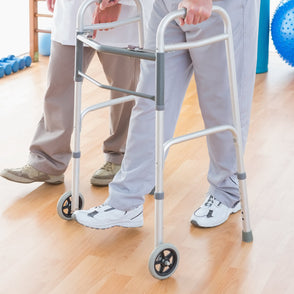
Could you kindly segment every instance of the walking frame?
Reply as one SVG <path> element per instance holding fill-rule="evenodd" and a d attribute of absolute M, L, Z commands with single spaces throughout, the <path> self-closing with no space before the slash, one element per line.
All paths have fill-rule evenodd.
<path fill-rule="evenodd" d="M 123 20 L 102 24 L 84 25 L 84 14 L 89 5 L 98 1 L 92 0 L 86 0 L 80 7 L 77 18 L 76 54 L 75 59 L 75 96 L 74 119 L 74 132 L 72 190 L 63 194 L 57 204 L 57 210 L 60 217 L 66 220 L 71 220 L 74 211 L 83 208 L 84 198 L 79 192 L 80 148 L 80 139 L 81 123 L 86 114 L 92 111 L 133 100 L 137 96 L 155 100 L 156 107 L 155 154 L 155 191 L 154 195 L 155 201 L 155 247 L 149 258 L 149 271 L 156 279 L 165 279 L 172 275 L 179 263 L 179 253 L 174 245 L 163 242 L 163 202 L 164 198 L 163 183 L 163 174 L 165 154 L 172 145 L 197 138 L 229 130 L 233 136 L 236 150 L 237 164 L 237 176 L 239 181 L 242 223 L 242 241 L 247 242 L 253 242 L 253 237 L 250 225 L 245 172 L 244 168 L 241 129 L 239 106 L 235 65 L 232 31 L 230 19 L 226 11 L 222 7 L 213 6 L 213 11 L 221 16 L 224 24 L 224 33 L 205 39 L 192 42 L 185 42 L 174 44 L 164 44 L 164 38 L 165 30 L 170 23 L 177 18 L 185 16 L 185 8 L 170 13 L 163 18 L 158 28 L 156 38 L 156 52 L 143 50 L 143 10 L 140 0 L 134 0 L 137 6 L 137 16 Z M 233 125 L 221 125 L 180 136 L 164 142 L 164 55 L 169 52 L 204 46 L 221 41 L 225 41 L 227 60 L 233 120 Z M 151 96 L 146 94 L 101 84 L 97 81 L 83 72 L 83 46 L 88 46 L 98 51 L 156 61 L 156 96 Z M 94 30 L 114 28 L 129 23 L 138 23 L 139 41 L 139 47 L 133 48 L 124 48 L 102 45 L 90 38 Z M 98 86 L 105 89 L 120 91 L 129 95 L 90 106 L 81 111 L 82 82 L 84 78 Z"/>

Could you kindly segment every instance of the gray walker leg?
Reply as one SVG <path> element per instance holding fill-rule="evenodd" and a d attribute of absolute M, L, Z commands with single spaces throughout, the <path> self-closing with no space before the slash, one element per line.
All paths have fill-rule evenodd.
<path fill-rule="evenodd" d="M 72 220 L 72 214 L 75 210 L 82 209 L 84 204 L 84 200 L 83 196 L 79 192 L 79 182 L 80 160 L 81 153 L 80 150 L 80 143 L 81 121 L 81 106 L 82 86 L 83 78 L 78 72 L 82 72 L 83 64 L 83 43 L 77 39 L 76 43 L 75 56 L 75 72 L 74 79 L 75 83 L 74 98 L 74 107 L 73 134 L 74 138 L 72 158 L 73 158 L 72 186 L 72 191 L 64 193 L 60 198 L 57 204 L 57 211 L 60 217 L 66 220 Z"/>
<path fill-rule="evenodd" d="M 72 191 L 73 195 L 72 200 L 72 211 L 79 209 L 78 203 L 79 189 L 79 182 L 80 160 L 81 153 L 80 150 L 80 143 L 81 121 L 81 108 L 82 86 L 83 78 L 78 73 L 82 71 L 83 65 L 83 43 L 77 39 L 76 45 L 75 76 L 74 78 L 75 82 L 75 90 L 74 113 L 74 126 L 73 131 L 74 135 L 73 152 L 73 163 L 72 186 Z"/>

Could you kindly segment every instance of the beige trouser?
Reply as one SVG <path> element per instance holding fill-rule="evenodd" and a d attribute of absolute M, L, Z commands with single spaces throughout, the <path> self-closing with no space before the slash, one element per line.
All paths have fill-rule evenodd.
<path fill-rule="evenodd" d="M 53 175 L 58 175 L 63 173 L 67 167 L 71 157 L 71 151 L 70 144 L 73 127 L 74 87 L 74 66 L 75 50 L 74 46 L 68 46 L 52 41 L 50 58 L 48 70 L 48 82 L 44 100 L 44 112 L 39 123 L 30 147 L 30 151 L 28 163 L 40 171 Z M 130 114 L 133 106 L 133 102 L 129 102 L 111 107 L 110 114 L 110 136 L 104 141 L 103 150 L 106 156 L 106 160 L 120 165 L 124 154 Z M 98 53 L 98 55 L 107 79 L 110 85 L 127 89 L 135 90 L 138 80 L 140 68 L 139 67 L 139 60 L 128 57 Z M 84 53 L 84 70 L 86 70 L 95 52 L 90 48 L 85 48 Z M 111 91 L 111 100 L 125 95 L 115 91 Z"/>

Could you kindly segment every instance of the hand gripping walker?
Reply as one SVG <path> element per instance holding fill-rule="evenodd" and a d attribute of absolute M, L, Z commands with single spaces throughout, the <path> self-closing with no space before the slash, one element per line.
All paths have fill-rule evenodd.
<path fill-rule="evenodd" d="M 98 86 L 107 89 L 114 89 L 128 94 L 150 99 L 155 97 L 141 93 L 115 88 L 101 84 L 82 72 L 82 64 L 83 48 L 85 44 L 99 51 L 151 60 L 156 60 L 156 95 L 155 99 L 156 107 L 156 140 L 155 155 L 156 159 L 155 200 L 155 248 L 149 257 L 149 271 L 156 279 L 165 279 L 171 276 L 176 269 L 179 261 L 179 252 L 173 244 L 163 243 L 163 202 L 164 198 L 163 185 L 163 171 L 165 154 L 172 145 L 193 139 L 225 131 L 230 131 L 234 138 L 237 161 L 237 173 L 241 198 L 242 216 L 242 241 L 247 242 L 252 242 L 253 238 L 250 226 L 246 184 L 246 175 L 244 168 L 241 134 L 241 129 L 234 56 L 231 23 L 228 15 L 224 9 L 214 6 L 212 10 L 221 16 L 224 24 L 224 33 L 203 40 L 168 45 L 164 44 L 164 38 L 165 30 L 169 23 L 179 17 L 184 17 L 186 12 L 184 9 L 172 12 L 165 16 L 158 27 L 156 39 L 156 52 L 152 53 L 139 49 L 131 50 L 101 45 L 86 36 L 94 29 L 108 28 L 137 21 L 139 25 L 140 47 L 143 39 L 142 20 L 142 6 L 139 0 L 135 0 L 138 8 L 138 16 L 126 21 L 119 21 L 108 24 L 84 26 L 82 21 L 85 9 L 96 0 L 88 0 L 83 3 L 78 14 L 78 25 L 75 67 L 75 99 L 74 122 L 73 175 L 72 191 L 62 195 L 57 204 L 57 211 L 61 218 L 68 220 L 72 219 L 72 213 L 76 210 L 82 208 L 84 200 L 79 191 L 79 160 L 80 156 L 79 145 L 79 136 L 81 120 L 88 112 L 135 99 L 131 96 L 128 96 L 90 106 L 81 113 L 81 105 L 80 101 L 82 80 L 86 78 Z M 233 121 L 233 125 L 221 125 L 173 138 L 164 143 L 164 53 L 173 51 L 199 47 L 221 41 L 225 41 L 227 55 L 228 71 L 230 87 Z"/>

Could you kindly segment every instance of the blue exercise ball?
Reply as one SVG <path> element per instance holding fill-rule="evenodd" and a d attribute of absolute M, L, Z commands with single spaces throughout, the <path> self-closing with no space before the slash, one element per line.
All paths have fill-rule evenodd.
<path fill-rule="evenodd" d="M 271 29 L 272 39 L 275 47 L 277 51 L 284 61 L 290 65 L 294 67 L 294 0 L 285 0 L 281 1 L 274 14 L 271 25 Z"/>
<path fill-rule="evenodd" d="M 51 34 L 49 33 L 39 33 L 38 39 L 39 53 L 44 56 L 48 56 L 50 55 L 51 41 Z"/>

